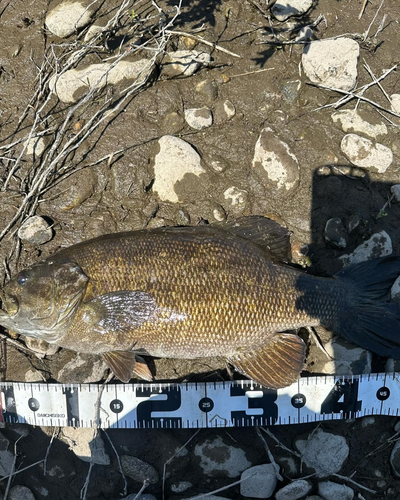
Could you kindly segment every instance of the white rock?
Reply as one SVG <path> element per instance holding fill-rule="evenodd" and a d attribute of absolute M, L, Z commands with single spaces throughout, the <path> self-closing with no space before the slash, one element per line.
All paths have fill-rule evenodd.
<path fill-rule="evenodd" d="M 305 46 L 302 58 L 302 65 L 307 76 L 312 82 L 328 86 L 345 90 L 349 90 L 353 89 L 356 83 L 357 75 L 357 62 L 359 54 L 359 46 L 357 42 L 348 38 L 340 38 L 333 40 L 316 40 Z"/>
<path fill-rule="evenodd" d="M 49 87 L 52 92 L 56 94 L 61 101 L 67 103 L 73 103 L 95 86 L 99 89 L 103 88 L 108 84 L 113 85 L 125 80 L 138 80 L 138 82 L 144 81 L 151 70 L 151 61 L 144 59 L 137 61 L 129 61 L 121 60 L 111 69 L 112 63 L 105 63 L 93 64 L 81 69 L 72 69 L 67 71 L 59 76 L 55 75 L 49 80 Z"/>
<path fill-rule="evenodd" d="M 184 113 L 186 121 L 190 127 L 197 130 L 201 130 L 209 127 L 212 125 L 213 121 L 212 113 L 210 109 L 206 107 L 200 108 L 194 108 L 186 109 Z"/>
<path fill-rule="evenodd" d="M 206 494 L 208 495 L 197 495 L 195 496 L 196 500 L 230 500 L 225 497 L 220 496 L 216 495 L 210 495 Z M 181 500 L 192 500 L 193 497 L 189 498 L 185 498 Z"/>
<path fill-rule="evenodd" d="M 40 245 L 45 243 L 51 240 L 53 236 L 53 231 L 49 224 L 43 217 L 39 216 L 32 216 L 27 219 L 18 230 L 18 236 L 21 240 L 29 243 L 33 245 Z"/>
<path fill-rule="evenodd" d="M 346 439 L 342 436 L 326 432 L 319 428 L 313 433 L 309 435 L 308 439 L 301 440 L 301 439 L 296 440 L 295 445 L 301 454 L 304 462 L 307 466 L 315 470 L 317 477 L 325 477 L 339 472 L 347 458 L 349 454 L 349 448 L 347 444 Z"/>
<path fill-rule="evenodd" d="M 361 424 L 362 428 L 368 427 L 374 425 L 376 421 L 376 418 L 373 416 L 366 416 L 361 419 Z"/>
<path fill-rule="evenodd" d="M 244 471 L 241 476 L 242 483 L 240 485 L 240 494 L 245 497 L 260 498 L 264 499 L 266 498 L 270 498 L 274 493 L 277 481 L 276 471 L 273 464 L 265 464 L 252 467 Z"/>
<path fill-rule="evenodd" d="M 299 165 L 296 156 L 290 150 L 288 145 L 276 137 L 272 129 L 267 127 L 262 130 L 256 144 L 252 165 L 256 171 L 268 184 L 272 184 L 273 188 L 285 191 L 290 191 L 297 187 L 299 180 Z"/>
<path fill-rule="evenodd" d="M 391 98 L 392 106 L 392 110 L 397 113 L 400 114 L 400 94 L 393 94 L 389 97 Z"/>
<path fill-rule="evenodd" d="M 98 24 L 94 24 L 91 26 L 90 27 L 85 35 L 84 40 L 85 42 L 89 42 L 91 40 L 96 36 L 103 31 L 104 27 L 104 26 Z"/>
<path fill-rule="evenodd" d="M 344 375 L 353 374 L 369 374 L 372 370 L 372 356 L 370 352 L 366 350 L 348 343 L 346 343 L 340 339 L 335 338 L 324 345 L 325 350 L 333 359 L 325 363 L 322 368 L 316 367 L 316 371 L 326 374 Z M 325 355 L 323 359 L 329 359 Z"/>
<path fill-rule="evenodd" d="M 225 100 L 223 104 L 223 107 L 228 119 L 229 120 L 235 116 L 236 112 L 236 111 L 235 107 L 231 101 L 227 100 Z"/>
<path fill-rule="evenodd" d="M 9 500 L 35 500 L 35 497 L 31 490 L 25 486 L 18 485 L 13 487 L 12 487 L 10 491 L 9 492 L 9 497 L 8 495 Z"/>
<path fill-rule="evenodd" d="M 27 347 L 31 350 L 40 355 L 40 357 L 51 356 L 55 354 L 59 349 L 59 347 L 53 344 L 50 344 L 43 340 L 38 338 L 30 337 L 24 337 L 24 341 Z"/>
<path fill-rule="evenodd" d="M 350 487 L 330 481 L 325 481 L 318 484 L 318 492 L 321 497 L 325 500 L 352 500 L 354 496 L 354 491 Z"/>
<path fill-rule="evenodd" d="M 94 464 L 103 465 L 110 465 L 110 459 L 105 450 L 103 439 L 100 434 L 95 435 L 93 429 L 85 428 L 64 427 L 62 432 L 65 441 L 77 457 L 86 462 L 92 461 Z"/>
<path fill-rule="evenodd" d="M 214 476 L 235 478 L 252 465 L 247 459 L 245 453 L 242 449 L 226 445 L 220 436 L 212 440 L 210 439 L 196 445 L 193 453 L 200 458 L 200 466 L 203 470 L 206 476 Z"/>
<path fill-rule="evenodd" d="M 27 155 L 32 156 L 39 157 L 44 151 L 46 147 L 46 142 L 43 137 L 32 137 L 29 141 L 27 145 L 26 152 Z"/>
<path fill-rule="evenodd" d="M 175 190 L 175 186 L 177 182 L 182 181 L 186 174 L 195 174 L 197 177 L 206 172 L 201 165 L 201 158 L 191 145 L 179 138 L 172 136 L 163 136 L 159 141 L 160 151 L 155 157 L 154 171 L 155 177 L 153 186 L 153 190 L 159 197 L 163 201 L 176 202 L 180 201 Z"/>
<path fill-rule="evenodd" d="M 151 494 L 140 494 L 140 500 L 157 500 L 155 496 Z M 134 499 L 138 498 L 138 493 L 134 493 L 127 496 L 119 500 L 136 500 Z"/>
<path fill-rule="evenodd" d="M 310 495 L 312 496 L 307 496 L 305 500 L 324 500 L 321 496 L 317 495 Z"/>
<path fill-rule="evenodd" d="M 156 469 L 151 465 L 139 459 L 139 458 L 127 455 L 123 455 L 121 458 L 121 463 L 124 473 L 130 478 L 137 482 L 142 483 L 147 479 L 151 484 L 156 484 L 159 480 L 159 475 Z"/>
<path fill-rule="evenodd" d="M 391 291 L 391 298 L 392 300 L 396 300 L 400 299 L 400 275 L 396 280 L 392 286 Z"/>
<path fill-rule="evenodd" d="M 9 475 L 13 467 L 14 455 L 9 449 L 10 444 L 8 439 L 0 433 L 0 475 L 1 477 Z"/>
<path fill-rule="evenodd" d="M 44 378 L 42 374 L 38 370 L 30 369 L 25 374 L 25 381 L 30 383 L 35 382 L 43 382 L 44 380 Z"/>
<path fill-rule="evenodd" d="M 224 198 L 229 201 L 230 201 L 231 205 L 236 206 L 242 205 L 246 204 L 248 192 L 240 189 L 235 186 L 231 186 L 231 187 L 227 189 L 224 193 Z"/>
<path fill-rule="evenodd" d="M 277 500 L 296 500 L 302 498 L 311 490 L 312 486 L 308 481 L 299 479 L 301 480 L 296 480 L 290 483 L 286 486 L 281 489 L 276 493 L 275 498 Z"/>
<path fill-rule="evenodd" d="M 343 137 L 341 144 L 342 151 L 353 164 L 360 167 L 373 170 L 379 173 L 384 173 L 392 163 L 393 159 L 393 154 L 391 149 L 379 143 L 374 143 L 370 140 L 355 134 L 348 134 Z"/>
<path fill-rule="evenodd" d="M 191 50 L 178 50 L 180 51 L 169 52 L 166 57 L 165 61 L 163 63 L 163 73 L 169 76 L 190 76 L 198 70 L 202 66 L 208 66 L 211 61 L 210 53 Z"/>
<path fill-rule="evenodd" d="M 345 254 L 339 257 L 344 266 L 373 259 L 374 258 L 391 255 L 393 251 L 391 238 L 383 229 L 380 233 L 375 233 L 367 240 L 361 244 L 350 254 Z"/>
<path fill-rule="evenodd" d="M 98 382 L 103 379 L 104 372 L 108 368 L 105 362 L 101 359 L 94 360 L 91 356 L 84 353 L 76 353 L 76 355 L 59 370 L 57 377 L 57 381 L 63 383 L 71 383 L 76 380 L 78 369 L 80 373 L 79 382 L 82 383 L 93 383 Z"/>
<path fill-rule="evenodd" d="M 187 481 L 180 481 L 180 482 L 172 484 L 171 487 L 171 491 L 174 493 L 182 493 L 193 486 L 193 485 L 191 482 Z"/>
<path fill-rule="evenodd" d="M 355 110 L 341 110 L 332 114 L 331 118 L 335 123 L 340 122 L 342 130 L 346 132 L 362 133 L 370 137 L 375 139 L 381 135 L 386 135 L 388 132 L 386 125 L 382 122 L 375 124 L 373 124 L 366 120 L 362 118 L 359 112 Z"/>
<path fill-rule="evenodd" d="M 400 200 L 400 184 L 396 184 L 391 186 L 391 192 L 394 196 L 395 200 L 399 202 Z"/>
<path fill-rule="evenodd" d="M 307 12 L 312 6 L 313 0 L 277 0 L 277 2 L 273 5 L 272 10 L 273 15 L 278 21 L 282 22 L 292 16 L 299 16 Z"/>
<path fill-rule="evenodd" d="M 400 477 L 400 441 L 396 441 L 396 442 L 392 450 L 390 457 L 390 463 L 392 467 L 392 469 L 394 473 L 397 477 Z"/>
<path fill-rule="evenodd" d="M 45 22 L 47 29 L 57 36 L 63 38 L 70 36 L 72 34 L 78 29 L 85 27 L 90 21 L 93 11 L 93 7 L 88 7 L 81 2 L 63 1 L 47 14 Z"/>

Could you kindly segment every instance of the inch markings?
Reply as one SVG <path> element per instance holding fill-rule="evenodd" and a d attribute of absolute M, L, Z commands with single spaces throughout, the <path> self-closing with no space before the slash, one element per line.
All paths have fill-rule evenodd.
<path fill-rule="evenodd" d="M 188 428 L 243 427 L 266 425 L 287 425 L 310 422 L 361 417 L 367 415 L 383 415 L 398 416 L 400 411 L 400 373 L 388 374 L 376 374 L 344 377 L 335 376 L 306 377 L 286 388 L 277 390 L 267 389 L 249 380 L 226 382 L 191 383 L 175 384 L 169 383 L 108 384 L 100 396 L 100 425 L 104 428 Z M 1 388 L 0 423 L 26 423 L 42 426 L 61 426 L 92 427 L 95 420 L 95 406 L 100 394 L 100 386 L 93 384 L 62 384 L 14 383 L 2 382 Z"/>

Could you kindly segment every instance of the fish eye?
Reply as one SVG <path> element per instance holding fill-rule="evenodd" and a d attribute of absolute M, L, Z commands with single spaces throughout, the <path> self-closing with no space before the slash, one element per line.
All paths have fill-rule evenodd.
<path fill-rule="evenodd" d="M 28 281 L 29 277 L 27 273 L 23 271 L 24 272 L 19 273 L 18 277 L 17 278 L 17 282 L 19 285 L 23 285 Z"/>

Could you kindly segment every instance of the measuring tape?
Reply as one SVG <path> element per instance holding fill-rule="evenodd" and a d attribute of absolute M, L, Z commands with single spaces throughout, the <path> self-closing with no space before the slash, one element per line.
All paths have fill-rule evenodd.
<path fill-rule="evenodd" d="M 195 428 L 238 427 L 291 424 L 361 417 L 367 415 L 383 415 L 398 416 L 400 411 L 400 373 L 351 376 L 321 376 L 300 378 L 297 382 L 286 388 L 277 390 L 266 389 L 250 380 L 226 382 L 126 384 L 107 384 L 101 394 L 101 386 L 93 384 L 56 384 L 5 382 L 1 384 L 1 406 L 0 421 L 7 423 L 26 423 L 39 426 L 55 426 L 94 427 L 96 402 L 100 410 L 100 427 L 105 428 Z"/>

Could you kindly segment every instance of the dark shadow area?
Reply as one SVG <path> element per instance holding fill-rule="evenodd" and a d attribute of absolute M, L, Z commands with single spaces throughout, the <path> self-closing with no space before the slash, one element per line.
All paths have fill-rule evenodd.
<path fill-rule="evenodd" d="M 182 3 L 182 13 L 176 21 L 174 26 L 186 26 L 190 23 L 192 30 L 201 27 L 204 23 L 208 23 L 211 27 L 216 25 L 215 11 L 223 5 L 223 0 L 188 0 Z M 166 4 L 168 7 L 172 8 L 178 5 L 178 0 L 167 0 Z"/>

